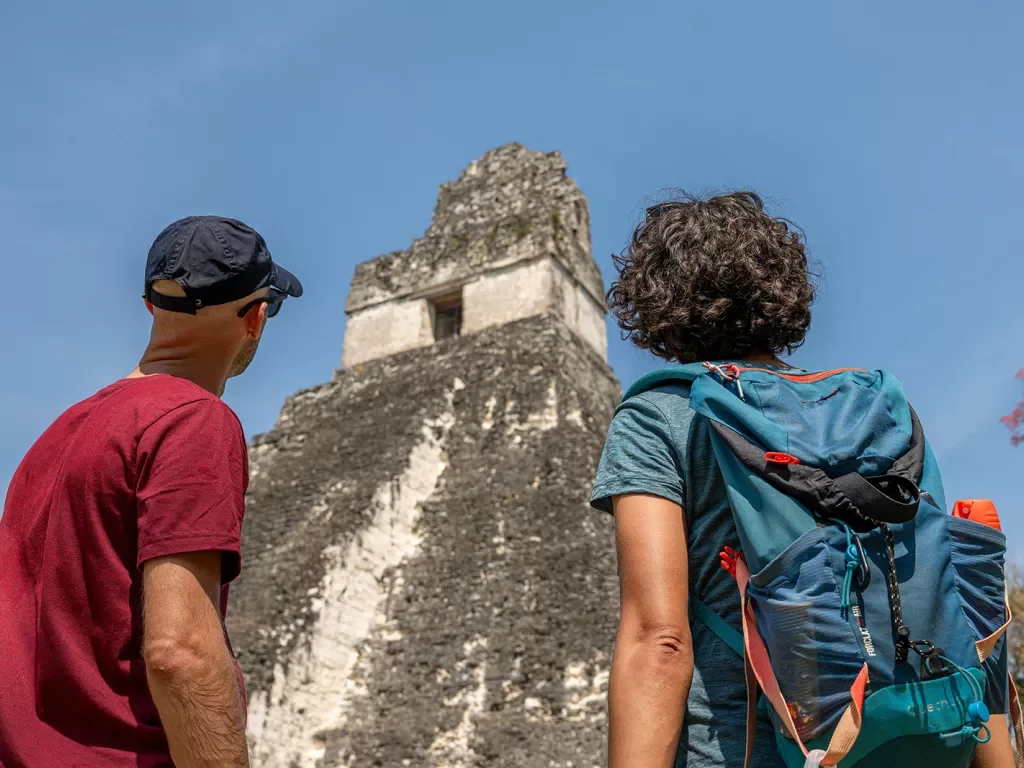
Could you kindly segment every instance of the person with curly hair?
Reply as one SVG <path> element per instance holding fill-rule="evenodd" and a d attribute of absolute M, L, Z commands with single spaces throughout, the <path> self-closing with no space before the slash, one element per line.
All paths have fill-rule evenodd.
<path fill-rule="evenodd" d="M 626 399 L 615 412 L 597 473 L 591 505 L 615 516 L 621 599 L 619 628 L 610 678 L 609 764 L 611 768 L 713 768 L 745 764 L 747 700 L 742 647 L 741 611 L 735 583 L 721 567 L 718 554 L 739 538 L 711 442 L 711 424 L 690 409 L 690 383 L 671 377 Z M 759 195 L 745 191 L 704 199 L 689 197 L 649 208 L 625 252 L 615 260 L 620 272 L 607 297 L 624 333 L 639 346 L 672 363 L 733 364 L 795 371 L 778 357 L 801 346 L 809 327 L 816 286 L 801 232 L 786 220 L 768 214 Z M 987 722 L 991 738 L 977 748 L 971 768 L 1010 768 L 1015 764 L 1006 719 L 1000 714 Z M 766 711 L 759 711 L 750 765 L 760 768 L 784 768 Z M 700 620 L 690 623 L 691 602 Z"/>
<path fill-rule="evenodd" d="M 710 426 L 689 408 L 689 384 L 672 380 L 624 402 L 615 413 L 597 474 L 592 505 L 615 516 L 621 592 L 621 616 L 610 681 L 609 765 L 613 768 L 702 768 L 744 765 L 746 694 L 743 660 L 710 629 L 688 619 L 688 596 L 692 592 L 739 632 L 741 624 L 735 584 L 719 566 L 718 554 L 737 534 L 710 440 Z M 690 197 L 650 207 L 625 252 L 615 259 L 619 272 L 607 299 L 624 333 L 637 345 L 670 362 L 756 363 L 760 366 L 789 367 L 778 357 L 801 346 L 809 327 L 815 289 L 802 234 L 788 222 L 767 213 L 758 194 L 746 191 L 704 199 Z M 760 717 L 751 766 L 783 768 L 767 715 Z"/>

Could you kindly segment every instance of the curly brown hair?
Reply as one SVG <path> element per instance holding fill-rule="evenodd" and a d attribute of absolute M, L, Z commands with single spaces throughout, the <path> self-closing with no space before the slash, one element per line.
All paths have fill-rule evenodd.
<path fill-rule="evenodd" d="M 619 273 L 606 298 L 627 339 L 669 361 L 686 362 L 738 359 L 751 354 L 791 352 L 802 344 L 810 323 L 815 287 L 801 231 L 789 221 L 766 214 L 761 197 L 748 190 L 702 199 L 690 196 L 650 207 L 623 254 L 613 257 Z"/>

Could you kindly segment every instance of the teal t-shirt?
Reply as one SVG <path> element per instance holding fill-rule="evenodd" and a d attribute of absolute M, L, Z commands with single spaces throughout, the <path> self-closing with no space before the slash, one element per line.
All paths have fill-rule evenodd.
<path fill-rule="evenodd" d="M 657 495 L 682 505 L 687 521 L 690 591 L 741 633 L 739 596 L 736 582 L 720 567 L 718 553 L 727 545 L 737 547 L 737 534 L 710 441 L 710 424 L 689 407 L 689 383 L 675 382 L 658 386 L 621 404 L 614 415 L 597 473 L 591 504 L 597 509 L 612 513 L 612 496 L 634 493 Z M 743 765 L 745 747 L 746 693 L 743 661 L 728 645 L 702 623 L 691 619 L 694 671 L 675 768 L 717 768 Z M 785 768 L 776 748 L 773 728 L 766 716 L 761 715 L 751 761 L 753 768 Z"/>

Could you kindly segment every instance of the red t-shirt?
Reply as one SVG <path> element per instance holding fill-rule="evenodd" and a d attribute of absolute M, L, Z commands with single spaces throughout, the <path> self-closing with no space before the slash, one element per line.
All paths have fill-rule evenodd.
<path fill-rule="evenodd" d="M 145 560 L 177 553 L 214 550 L 223 551 L 221 612 L 226 611 L 227 585 L 240 572 L 240 536 L 248 474 L 246 444 L 237 416 L 221 400 L 191 382 L 167 374 L 121 380 L 66 411 L 33 445 L 10 483 L 0 527 L 0 768 L 50 768 L 80 766 L 104 768 L 165 768 L 173 765 L 156 709 L 149 692 L 141 652 L 141 565 Z"/>

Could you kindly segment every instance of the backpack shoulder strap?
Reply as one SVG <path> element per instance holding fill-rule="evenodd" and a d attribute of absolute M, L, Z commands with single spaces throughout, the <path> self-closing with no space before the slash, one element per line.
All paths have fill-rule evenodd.
<path fill-rule="evenodd" d="M 680 382 L 691 383 L 701 376 L 707 373 L 707 369 L 700 363 L 694 363 L 685 365 L 669 367 L 657 370 L 644 375 L 631 385 L 622 398 L 623 402 L 635 396 L 655 388 L 663 383 L 676 381 Z"/>
<path fill-rule="evenodd" d="M 744 640 L 742 634 L 730 625 L 708 606 L 691 593 L 689 597 L 689 604 L 695 619 L 702 623 L 729 646 L 740 658 L 744 658 Z"/>

